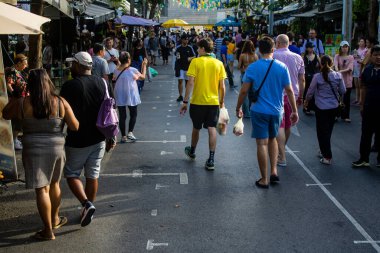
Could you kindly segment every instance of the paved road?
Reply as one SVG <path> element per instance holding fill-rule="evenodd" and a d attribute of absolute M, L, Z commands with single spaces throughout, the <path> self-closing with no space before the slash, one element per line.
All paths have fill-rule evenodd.
<path fill-rule="evenodd" d="M 140 140 L 135 143 L 120 144 L 104 159 L 94 222 L 85 228 L 80 228 L 78 204 L 63 180 L 61 184 L 63 193 L 62 213 L 68 217 L 70 223 L 56 232 L 57 239 L 53 242 L 36 242 L 27 238 L 40 227 L 40 222 L 35 205 L 33 192 L 14 185 L 11 191 L 0 196 L 0 252 L 131 252 L 356 252 L 380 252 L 380 199 L 378 193 L 380 189 L 380 169 L 374 167 L 370 169 L 352 169 L 350 163 L 358 157 L 358 146 L 360 135 L 360 122 L 357 108 L 353 108 L 351 124 L 337 123 L 333 133 L 333 166 L 320 165 L 317 156 L 317 145 L 315 129 L 315 118 L 301 115 L 301 120 L 290 139 L 287 150 L 288 168 L 278 168 L 281 182 L 267 190 L 255 188 L 254 182 L 259 178 L 255 144 L 249 136 L 250 122 L 245 120 L 245 136 L 237 137 L 232 134 L 232 127 L 236 120 L 233 116 L 237 98 L 237 91 L 228 89 L 226 96 L 226 105 L 231 114 L 232 121 L 226 136 L 218 137 L 215 171 L 210 173 L 203 168 L 208 155 L 207 132 L 202 130 L 196 161 L 189 161 L 182 150 L 189 144 L 192 125 L 188 115 L 179 117 L 179 104 L 174 101 L 178 96 L 176 83 L 169 66 L 158 66 L 159 75 L 151 83 L 147 83 L 142 95 L 143 104 L 139 108 L 135 134 Z"/>

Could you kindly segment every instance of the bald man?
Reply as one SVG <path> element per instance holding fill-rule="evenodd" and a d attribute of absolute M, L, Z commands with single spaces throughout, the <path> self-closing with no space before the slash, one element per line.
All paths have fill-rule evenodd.
<path fill-rule="evenodd" d="M 280 34 L 276 39 L 276 50 L 274 53 L 274 58 L 284 63 L 287 67 L 290 75 L 291 83 L 298 106 L 302 105 L 303 101 L 303 95 L 305 83 L 305 71 L 304 64 L 303 60 L 301 56 L 297 54 L 292 52 L 288 49 L 289 43 L 289 37 L 285 34 Z M 290 136 L 291 131 L 290 130 L 291 126 L 292 126 L 290 118 L 292 111 L 288 98 L 285 94 L 284 96 L 284 113 L 281 125 L 278 134 L 277 139 L 279 150 L 279 156 L 277 165 L 284 167 L 287 165 L 286 161 L 285 150 L 285 146 Z"/>

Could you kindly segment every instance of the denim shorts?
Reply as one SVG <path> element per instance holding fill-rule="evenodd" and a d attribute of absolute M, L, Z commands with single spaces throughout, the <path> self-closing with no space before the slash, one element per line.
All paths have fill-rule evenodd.
<path fill-rule="evenodd" d="M 64 176 L 67 178 L 79 178 L 84 168 L 84 174 L 86 178 L 92 179 L 96 179 L 99 177 L 101 162 L 105 152 L 105 143 L 103 140 L 102 142 L 83 148 L 65 147 L 66 155 L 66 163 L 64 167 Z"/>
<path fill-rule="evenodd" d="M 251 138 L 262 139 L 273 138 L 277 137 L 280 124 L 282 120 L 282 119 L 281 115 L 272 115 L 255 112 L 251 111 L 252 133 Z"/>

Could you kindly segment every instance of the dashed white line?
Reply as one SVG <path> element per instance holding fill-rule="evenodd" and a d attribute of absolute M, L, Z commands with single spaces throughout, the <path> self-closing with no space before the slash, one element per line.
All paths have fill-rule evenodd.
<path fill-rule="evenodd" d="M 153 209 L 151 212 L 151 216 L 157 216 L 158 212 L 158 210 L 157 209 Z"/>
<path fill-rule="evenodd" d="M 188 178 L 187 173 L 180 173 L 180 184 L 188 184 Z"/>
<path fill-rule="evenodd" d="M 168 246 L 168 243 L 154 243 L 154 240 L 153 239 L 149 239 L 147 243 L 146 249 L 149 251 L 154 249 L 154 247 L 164 246 Z"/>
<path fill-rule="evenodd" d="M 376 252 L 380 253 L 380 247 L 377 243 L 366 231 L 358 222 L 343 206 L 330 192 L 319 180 L 306 166 L 296 154 L 287 146 L 286 145 L 286 149 L 288 152 L 298 163 L 310 177 L 318 186 L 343 214 L 352 224 L 356 229 L 366 240 L 376 251 Z"/>
<path fill-rule="evenodd" d="M 156 184 L 155 190 L 158 190 L 162 188 L 169 188 L 169 185 L 166 185 Z"/>
<path fill-rule="evenodd" d="M 167 155 L 174 154 L 174 152 L 162 151 L 161 150 L 160 155 Z"/>
<path fill-rule="evenodd" d="M 329 183 L 323 183 L 321 184 L 306 184 L 307 187 L 312 186 L 329 186 L 333 184 Z"/>

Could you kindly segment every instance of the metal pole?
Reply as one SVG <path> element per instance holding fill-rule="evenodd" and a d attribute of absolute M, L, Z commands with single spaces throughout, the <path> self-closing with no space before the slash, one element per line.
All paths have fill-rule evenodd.
<path fill-rule="evenodd" d="M 346 26 L 347 18 L 347 0 L 343 0 L 343 5 L 342 22 L 342 32 L 343 40 L 346 40 L 347 30 L 346 31 L 347 24 Z"/>
<path fill-rule="evenodd" d="M 376 40 L 380 41 L 380 0 L 378 0 L 379 9 L 378 20 L 378 39 Z"/>
<path fill-rule="evenodd" d="M 269 16 L 269 29 L 268 31 L 270 35 L 273 35 L 273 29 L 274 21 L 274 17 L 273 8 L 274 0 L 270 0 L 270 4 L 269 7 L 270 5 Z"/>
<path fill-rule="evenodd" d="M 351 41 L 352 37 L 352 21 L 353 17 L 352 10 L 352 0 L 343 0 L 343 7 L 342 26 L 342 31 L 343 39 L 349 42 Z"/>

